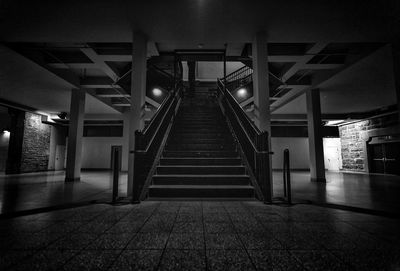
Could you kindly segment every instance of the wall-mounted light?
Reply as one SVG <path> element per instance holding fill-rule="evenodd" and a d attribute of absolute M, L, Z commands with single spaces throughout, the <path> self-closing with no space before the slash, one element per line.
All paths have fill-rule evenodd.
<path fill-rule="evenodd" d="M 325 124 L 325 126 L 336 126 L 340 124 L 342 124 L 346 121 L 342 120 L 329 120 L 331 121 L 327 121 Z"/>
<path fill-rule="evenodd" d="M 237 91 L 237 96 L 240 98 L 244 98 L 246 97 L 248 93 L 246 88 L 242 88 Z"/>
<path fill-rule="evenodd" d="M 6 129 L 5 128 L 2 132 L 3 137 L 5 138 L 9 138 L 10 134 L 10 131 Z"/>
<path fill-rule="evenodd" d="M 163 93 L 161 89 L 157 88 L 153 88 L 152 92 L 154 96 L 158 97 L 162 95 L 162 93 Z"/>

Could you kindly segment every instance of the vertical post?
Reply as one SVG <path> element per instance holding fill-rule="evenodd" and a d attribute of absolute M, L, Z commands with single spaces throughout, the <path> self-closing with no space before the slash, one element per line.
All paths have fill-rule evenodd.
<path fill-rule="evenodd" d="M 394 73 L 394 77 L 396 92 L 397 101 L 398 115 L 398 124 L 400 127 L 400 44 L 397 42 L 393 43 L 392 44 L 393 66 Z"/>
<path fill-rule="evenodd" d="M 227 76 L 226 71 L 226 49 L 225 49 L 223 57 L 223 75 L 224 81 L 223 79 L 224 87 L 224 93 L 226 93 L 226 74 Z"/>
<path fill-rule="evenodd" d="M 268 45 L 266 32 L 258 32 L 255 37 L 252 44 L 253 77 L 253 89 L 254 105 L 255 125 L 262 131 L 267 131 L 267 149 L 271 150 L 271 125 L 270 102 L 269 80 L 268 59 Z M 272 193 L 273 189 L 272 184 L 272 159 L 268 158 L 268 174 L 270 195 L 272 199 Z"/>
<path fill-rule="evenodd" d="M 119 156 L 119 152 L 115 147 L 113 155 L 114 156 L 113 173 L 113 178 L 112 197 L 112 201 L 113 203 L 117 201 L 118 197 L 119 181 L 119 163 L 120 165 Z"/>
<path fill-rule="evenodd" d="M 70 116 L 69 124 L 68 141 L 67 157 L 66 170 L 66 177 L 65 181 L 79 181 L 80 179 L 81 168 L 82 152 L 82 142 L 84 121 L 84 117 L 85 101 L 86 93 L 84 89 L 73 89 L 71 93 Z"/>
<path fill-rule="evenodd" d="M 142 130 L 144 126 L 144 112 L 146 89 L 147 56 L 147 38 L 142 32 L 133 32 L 132 59 L 132 69 L 131 92 L 131 102 L 129 132 L 129 147 L 128 170 L 128 174 L 127 193 L 128 197 L 132 197 L 134 194 L 138 194 L 137 191 L 133 192 L 134 186 L 134 161 L 135 157 L 134 153 L 135 149 L 135 130 Z"/>
<path fill-rule="evenodd" d="M 291 182 L 290 163 L 290 158 L 289 151 L 290 150 L 286 149 L 284 151 L 284 164 L 285 162 L 284 171 L 284 176 L 285 174 L 284 181 L 284 194 L 286 198 L 287 196 L 287 202 L 290 204 L 292 204 L 291 195 Z"/>
<path fill-rule="evenodd" d="M 322 132 L 321 117 L 320 94 L 318 89 L 311 89 L 306 92 L 307 107 L 308 129 L 309 147 L 310 161 L 310 165 L 311 181 L 322 182 L 326 182 L 325 175 L 324 155 L 323 150 L 323 143 Z"/>
<path fill-rule="evenodd" d="M 268 60 L 267 41 L 267 37 L 264 32 L 257 33 L 252 45 L 253 73 L 253 83 L 254 103 L 255 123 L 258 128 L 262 131 L 267 131 L 269 135 L 271 134 L 270 121 L 270 113 L 269 90 L 269 81 Z"/>

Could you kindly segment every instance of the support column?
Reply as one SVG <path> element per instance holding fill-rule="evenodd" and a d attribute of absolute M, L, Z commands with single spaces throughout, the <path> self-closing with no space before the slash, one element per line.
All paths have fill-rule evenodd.
<path fill-rule="evenodd" d="M 307 107 L 308 129 L 309 146 L 310 164 L 311 181 L 322 182 L 326 182 L 325 175 L 324 155 L 323 150 L 322 126 L 321 119 L 320 93 L 318 89 L 311 89 L 306 92 Z"/>
<path fill-rule="evenodd" d="M 397 99 L 398 115 L 398 124 L 400 127 L 400 44 L 396 42 L 397 43 L 392 43 L 393 64 L 394 72 L 394 76 L 396 95 Z"/>
<path fill-rule="evenodd" d="M 80 179 L 81 168 L 82 152 L 82 141 L 83 133 L 84 119 L 85 99 L 86 93 L 84 89 L 73 89 L 71 93 L 70 115 L 68 137 L 67 161 L 66 166 L 66 177 L 65 181 L 79 181 Z"/>
<path fill-rule="evenodd" d="M 144 112 L 146 92 L 146 82 L 147 60 L 147 38 L 143 33 L 137 32 L 133 32 L 132 59 L 131 98 L 130 120 L 129 125 L 129 148 L 128 171 L 128 187 L 127 193 L 128 197 L 132 197 L 134 184 L 134 161 L 135 139 L 135 131 L 144 129 Z"/>
<path fill-rule="evenodd" d="M 270 137 L 271 134 L 270 115 L 269 88 L 269 81 L 268 60 L 267 41 L 267 37 L 265 33 L 259 32 L 256 36 L 252 44 L 253 73 L 253 86 L 254 104 L 255 122 L 256 126 L 262 131 L 268 131 Z"/>

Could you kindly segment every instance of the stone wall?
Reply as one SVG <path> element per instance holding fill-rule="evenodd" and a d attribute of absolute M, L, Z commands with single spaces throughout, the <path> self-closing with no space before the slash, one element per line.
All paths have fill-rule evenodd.
<path fill-rule="evenodd" d="M 396 114 L 383 117 L 366 120 L 346 125 L 339 127 L 339 133 L 341 140 L 341 148 L 343 167 L 344 170 L 359 171 L 367 171 L 367 157 L 366 142 L 369 138 L 369 132 L 377 129 L 384 128 L 395 125 L 397 122 L 397 115 Z"/>
<path fill-rule="evenodd" d="M 50 143 L 51 129 L 50 125 L 44 124 L 41 121 L 41 117 L 42 116 L 27 112 L 25 114 L 25 120 L 23 140 L 21 159 L 21 163 L 20 172 L 32 172 L 48 170 L 48 166 L 50 150 Z"/>

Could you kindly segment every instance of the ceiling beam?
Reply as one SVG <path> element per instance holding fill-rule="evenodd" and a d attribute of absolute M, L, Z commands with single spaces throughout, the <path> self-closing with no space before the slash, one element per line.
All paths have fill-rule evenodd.
<path fill-rule="evenodd" d="M 93 63 L 48 63 L 48 66 L 55 69 L 96 69 L 98 68 L 97 64 Z"/>
<path fill-rule="evenodd" d="M 240 104 L 240 105 L 242 108 L 246 106 L 254 101 L 254 96 L 250 97 L 250 98 L 246 100 L 241 103 Z"/>
<path fill-rule="evenodd" d="M 92 61 L 96 64 L 99 69 L 101 70 L 115 82 L 119 79 L 119 77 L 117 73 L 108 65 L 106 63 L 102 57 L 96 53 L 94 49 L 90 48 L 81 48 L 80 50 Z"/>
<path fill-rule="evenodd" d="M 307 62 L 311 60 L 314 56 L 323 50 L 328 44 L 329 43 L 319 42 L 321 43 L 316 43 L 313 47 L 308 50 L 304 56 L 302 56 L 301 60 L 297 61 L 290 69 L 283 74 L 282 79 L 285 82 L 289 79 L 300 70 L 305 69 Z"/>
<path fill-rule="evenodd" d="M 324 82 L 330 79 L 344 71 L 362 59 L 374 52 L 375 51 L 373 51 L 366 55 L 362 55 L 357 58 L 353 58 L 349 61 L 341 66 L 341 68 L 339 69 L 330 70 L 329 72 L 325 73 L 322 75 L 314 78 L 312 84 L 303 88 L 294 89 L 286 94 L 277 101 L 272 104 L 270 109 L 271 111 L 272 112 L 280 108 L 305 93 L 307 90 L 317 88 Z"/>
<path fill-rule="evenodd" d="M 161 105 L 152 99 L 146 96 L 145 99 L 146 102 L 157 108 L 161 107 L 159 106 Z"/>

